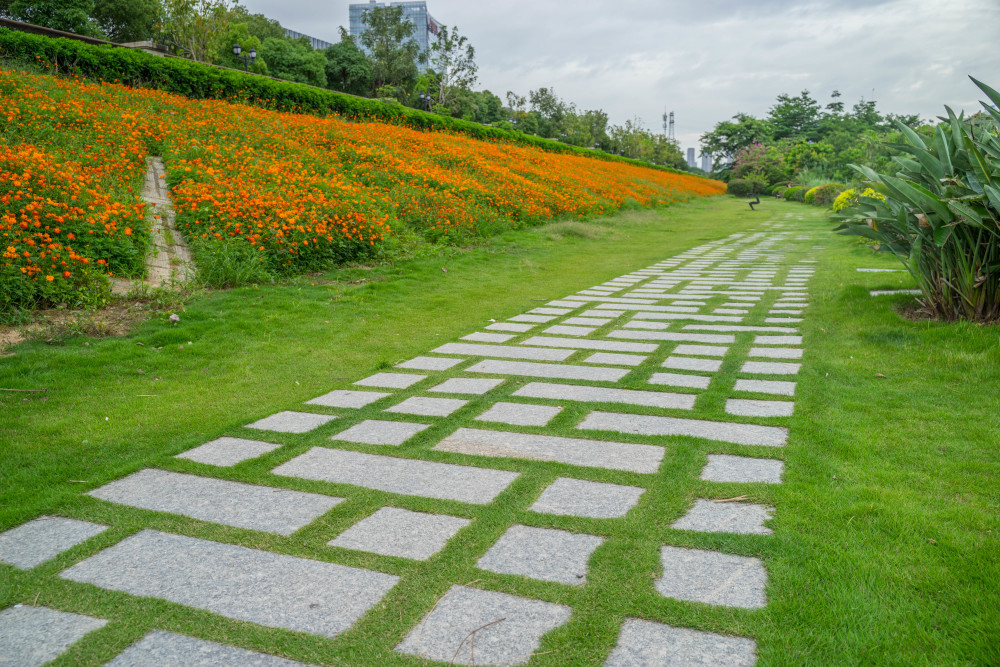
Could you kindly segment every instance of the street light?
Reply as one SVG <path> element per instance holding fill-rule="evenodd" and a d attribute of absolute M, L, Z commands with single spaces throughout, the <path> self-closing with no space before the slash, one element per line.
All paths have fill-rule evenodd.
<path fill-rule="evenodd" d="M 239 43 L 233 45 L 233 52 L 236 57 L 244 62 L 245 72 L 248 72 L 248 66 L 256 59 L 257 53 L 255 48 L 251 47 L 249 51 L 249 56 L 245 55 L 241 56 L 242 47 Z"/>
<path fill-rule="evenodd" d="M 421 102 L 421 106 L 424 111 L 429 111 L 431 96 L 422 92 L 418 96 Z"/>

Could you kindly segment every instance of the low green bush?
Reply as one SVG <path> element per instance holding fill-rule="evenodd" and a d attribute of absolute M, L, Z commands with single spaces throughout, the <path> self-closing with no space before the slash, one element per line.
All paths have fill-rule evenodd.
<path fill-rule="evenodd" d="M 785 184 L 780 184 L 774 186 L 770 189 L 769 194 L 780 197 L 783 193 L 789 187 Z"/>
<path fill-rule="evenodd" d="M 782 194 L 783 198 L 790 201 L 795 201 L 804 202 L 805 188 L 801 186 L 793 186 L 785 189 Z"/>
<path fill-rule="evenodd" d="M 753 193 L 754 183 L 745 179 L 731 179 L 727 185 L 727 193 L 736 196 L 747 196 Z"/>
<path fill-rule="evenodd" d="M 812 195 L 811 202 L 808 192 L 806 196 L 806 202 L 813 205 L 827 208 L 831 207 L 834 201 L 842 191 L 843 192 L 846 186 L 840 183 L 830 183 L 816 187 L 811 190 Z"/>

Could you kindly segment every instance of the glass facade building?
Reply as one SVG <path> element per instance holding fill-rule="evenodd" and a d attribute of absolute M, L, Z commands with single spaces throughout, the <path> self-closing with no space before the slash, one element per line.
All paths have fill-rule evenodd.
<path fill-rule="evenodd" d="M 413 37 L 420 47 L 422 52 L 426 52 L 437 36 L 440 24 L 429 14 L 426 1 L 411 1 L 382 3 L 372 0 L 367 3 L 349 4 L 349 31 L 351 35 L 357 37 L 365 30 L 364 17 L 365 11 L 375 7 L 401 7 L 404 20 L 410 20 L 416 27 Z M 417 63 L 421 73 L 426 69 L 426 65 Z M 359 47 L 364 48 L 359 42 Z"/>

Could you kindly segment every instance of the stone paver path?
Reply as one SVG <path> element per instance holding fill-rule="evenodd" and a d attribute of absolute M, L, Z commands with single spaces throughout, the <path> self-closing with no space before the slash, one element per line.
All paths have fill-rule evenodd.
<path fill-rule="evenodd" d="M 56 577 L 134 596 L 158 598 L 223 617 L 334 639 L 372 616 L 408 577 L 456 557 L 480 575 L 438 584 L 433 602 L 411 613 L 406 628 L 391 639 L 398 654 L 457 664 L 522 664 L 541 648 L 558 653 L 558 629 L 574 622 L 578 597 L 554 592 L 588 591 L 594 585 L 592 565 L 615 541 L 614 530 L 641 511 L 652 511 L 663 528 L 639 562 L 659 563 L 630 587 L 669 605 L 752 614 L 768 605 L 767 544 L 773 539 L 770 521 L 789 509 L 752 501 L 753 491 L 781 484 L 797 381 L 805 362 L 799 325 L 809 311 L 808 290 L 818 246 L 788 223 L 778 222 L 755 233 L 735 234 L 496 322 L 410 359 L 252 423 L 181 453 L 174 460 L 192 474 L 148 468 L 88 492 L 93 502 L 182 517 L 263 537 L 251 547 L 148 528 L 66 564 Z M 756 640 L 625 615 L 618 623 L 616 642 L 602 647 L 605 665 L 755 664 Z M 103 620 L 26 605 L 0 611 L 0 651 L 17 651 L 23 664 L 52 659 L 89 631 L 102 632 Z M 0 567 L 31 568 L 85 545 L 105 527 L 70 519 L 42 518 L 0 535 Z M 112 664 L 198 663 L 199 658 L 254 664 L 289 664 L 280 658 L 156 629 L 122 651 Z M 700 497 L 677 498 L 674 507 L 651 507 L 657 496 L 651 490 L 679 447 L 698 446 Z M 266 546 L 321 533 L 322 560 L 301 557 Z M 227 479 L 227 474 L 264 461 L 270 471 L 266 486 Z M 490 539 L 469 543 L 480 513 L 491 512 Z M 737 554 L 725 547 L 689 548 L 707 535 L 738 536 L 709 544 L 743 544 Z M 531 594 L 515 595 L 495 588 L 504 581 Z"/>

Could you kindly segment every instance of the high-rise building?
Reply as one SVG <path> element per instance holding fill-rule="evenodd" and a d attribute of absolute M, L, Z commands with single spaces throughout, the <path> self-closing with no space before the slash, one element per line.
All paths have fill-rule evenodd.
<path fill-rule="evenodd" d="M 701 169 L 706 172 L 712 172 L 713 162 L 711 155 L 703 154 L 701 156 Z"/>
<path fill-rule="evenodd" d="M 695 149 L 692 147 L 687 149 L 687 164 L 691 167 L 696 167 L 697 165 L 695 154 Z"/>
<path fill-rule="evenodd" d="M 310 43 L 313 49 L 318 50 L 323 50 L 331 46 L 331 43 L 314 37 L 288 29 L 285 29 L 286 38 L 287 37 L 291 39 L 306 38 Z"/>
<path fill-rule="evenodd" d="M 349 4 L 349 30 L 351 35 L 357 37 L 365 31 L 364 12 L 375 7 L 402 7 L 403 20 L 408 20 L 416 26 L 413 37 L 417 42 L 422 52 L 428 51 L 431 44 L 436 38 L 441 24 L 429 14 L 425 0 L 382 3 L 371 0 L 369 3 Z M 427 65 L 418 63 L 418 68 L 422 72 L 426 69 Z M 359 47 L 364 48 L 359 42 Z"/>

